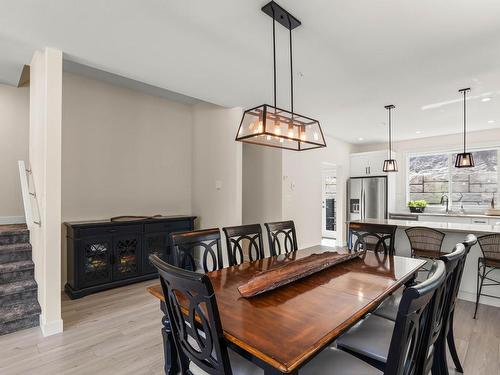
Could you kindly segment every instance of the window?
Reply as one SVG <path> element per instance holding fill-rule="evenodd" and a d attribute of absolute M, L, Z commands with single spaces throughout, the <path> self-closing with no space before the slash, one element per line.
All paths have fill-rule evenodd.
<path fill-rule="evenodd" d="M 488 206 L 495 197 L 498 185 L 498 154 L 497 150 L 483 150 L 474 152 L 473 154 L 475 165 L 473 168 L 453 168 L 452 173 L 452 199 L 453 205 L 459 206 L 463 204 L 465 206 Z M 453 154 L 453 161 L 456 157 L 456 154 Z"/>
<path fill-rule="evenodd" d="M 454 167 L 456 153 L 445 153 L 421 155 L 413 155 L 408 158 L 409 200 L 426 200 L 429 205 L 439 205 L 444 194 L 450 197 L 451 204 L 457 207 L 463 206 L 474 207 L 485 207 L 490 205 L 492 199 L 496 198 L 498 187 L 498 149 L 493 149 L 473 151 L 475 167 L 459 169 Z"/>
<path fill-rule="evenodd" d="M 413 156 L 409 158 L 409 184 L 410 200 L 425 200 L 428 204 L 433 205 L 440 204 L 441 198 L 444 194 L 448 194 L 449 190 L 449 156 L 446 154 L 436 154 L 430 155 Z"/>

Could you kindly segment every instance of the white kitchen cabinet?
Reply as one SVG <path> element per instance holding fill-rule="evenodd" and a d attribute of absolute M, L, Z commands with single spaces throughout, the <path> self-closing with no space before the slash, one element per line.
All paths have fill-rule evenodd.
<path fill-rule="evenodd" d="M 379 151 L 359 153 L 351 154 L 350 161 L 350 176 L 353 177 L 376 176 L 387 175 L 387 173 L 383 172 L 383 166 L 384 162 L 387 158 L 387 151 Z M 393 153 L 393 158 L 397 158 L 394 155 Z"/>
<path fill-rule="evenodd" d="M 351 154 L 350 163 L 350 175 L 351 177 L 355 177 L 368 176 L 369 174 L 369 163 L 370 165 L 369 159 L 364 152 L 361 154 Z"/>

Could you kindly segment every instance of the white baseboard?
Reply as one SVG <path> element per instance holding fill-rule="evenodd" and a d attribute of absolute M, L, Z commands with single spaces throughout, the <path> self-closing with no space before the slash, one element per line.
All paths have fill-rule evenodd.
<path fill-rule="evenodd" d="M 0 225 L 9 224 L 21 224 L 25 223 L 25 219 L 24 216 L 0 216 Z"/>
<path fill-rule="evenodd" d="M 497 299 L 485 296 L 481 296 L 480 300 L 480 304 L 488 305 L 498 307 L 500 307 L 500 299 Z M 475 303 L 476 301 L 476 294 L 474 293 L 469 292 L 465 291 L 459 291 L 458 298 L 464 300 L 469 301 Z"/>
<path fill-rule="evenodd" d="M 50 322 L 44 322 L 45 318 L 41 314 L 39 318 L 40 320 L 40 326 L 43 336 L 45 337 L 61 333 L 63 332 L 63 321 L 64 320 L 60 319 Z"/>

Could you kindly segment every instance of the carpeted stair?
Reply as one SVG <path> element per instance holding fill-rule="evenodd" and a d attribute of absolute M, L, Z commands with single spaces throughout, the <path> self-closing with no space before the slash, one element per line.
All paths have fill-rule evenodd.
<path fill-rule="evenodd" d="M 32 254 L 29 239 L 29 233 L 25 225 L 0 225 L 0 335 L 9 333 L 39 325 L 39 321 L 40 307 L 37 300 L 37 285 L 34 279 L 34 265 L 31 259 Z"/>

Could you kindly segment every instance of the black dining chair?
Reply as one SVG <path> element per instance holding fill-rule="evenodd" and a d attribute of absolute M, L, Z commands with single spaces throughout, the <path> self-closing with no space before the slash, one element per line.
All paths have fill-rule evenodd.
<path fill-rule="evenodd" d="M 293 251 L 297 251 L 298 249 L 295 226 L 293 221 L 285 221 L 281 222 L 264 223 L 267 230 L 269 245 L 270 252 L 272 256 L 279 255 L 283 253 L 289 253 Z"/>
<path fill-rule="evenodd" d="M 483 287 L 500 286 L 500 280 L 495 279 L 491 276 L 493 271 L 500 269 L 500 234 L 488 234 L 490 235 L 485 235 L 478 238 L 478 242 L 482 253 L 482 256 L 478 258 L 477 271 L 477 292 L 474 316 L 474 319 L 476 319 L 478 307 L 481 295 L 487 296 L 491 298 L 500 298 L 500 297 L 488 294 L 483 294 L 482 291 Z"/>
<path fill-rule="evenodd" d="M 432 264 L 432 276 L 421 283 L 409 287 L 404 290 L 395 322 L 372 314 L 363 319 L 337 340 L 337 347 L 363 360 L 386 373 L 388 371 L 392 374 L 426 374 L 425 369 L 431 367 L 433 358 L 428 356 L 436 330 L 440 327 L 442 320 L 444 301 L 446 295 L 445 290 L 446 271 L 444 261 L 438 260 Z"/>
<path fill-rule="evenodd" d="M 392 225 L 365 223 L 351 222 L 348 229 L 349 235 L 349 248 L 355 251 L 368 250 L 376 252 L 382 252 L 385 254 L 394 255 L 395 251 L 395 234 L 398 226 Z"/>
<path fill-rule="evenodd" d="M 229 265 L 232 266 L 240 264 L 246 261 L 252 261 L 264 258 L 264 254 L 261 224 L 251 224 L 249 225 L 235 226 L 222 228 L 226 238 L 226 244 L 228 255 Z"/>
<path fill-rule="evenodd" d="M 468 235 L 463 243 L 465 254 L 458 256 L 456 251 L 450 254 L 443 255 L 440 259 L 444 261 L 447 269 L 447 273 L 453 272 L 453 277 L 448 288 L 448 292 L 443 320 L 443 327 L 437 340 L 434 345 L 435 351 L 435 355 L 432 373 L 437 374 L 444 375 L 448 374 L 448 370 L 446 350 L 446 343 L 448 343 L 449 350 L 456 367 L 457 371 L 463 373 L 463 369 L 459 360 L 455 344 L 453 331 L 455 306 L 465 266 L 466 259 L 471 247 L 477 243 L 477 238 L 473 235 Z"/>
<path fill-rule="evenodd" d="M 403 288 L 401 288 L 393 294 L 377 307 L 377 308 L 374 312 L 376 315 L 395 321 L 402 294 Z M 468 255 L 470 248 L 478 241 L 474 235 L 467 235 L 463 243 L 465 247 L 466 251 L 466 255 Z"/>
<path fill-rule="evenodd" d="M 448 310 L 446 311 L 445 322 L 443 333 L 446 338 L 452 359 L 458 372 L 464 373 L 456 349 L 454 337 L 454 312 L 458 293 L 466 260 L 471 248 L 477 243 L 477 239 L 473 234 L 468 234 L 462 244 L 465 249 L 465 255 L 457 263 L 456 259 L 457 257 L 456 250 L 449 254 L 442 255 L 440 258 L 446 265 L 447 273 L 451 273 L 451 269 L 455 267 L 454 281 L 453 285 L 448 286 L 449 299 L 447 303 Z M 397 316 L 398 309 L 401 299 L 401 293 L 395 293 L 381 304 L 374 312 L 374 314 L 390 320 L 395 321 Z M 445 345 L 443 338 L 439 343 L 442 346 Z M 446 350 L 441 347 L 440 356 Z"/>
<path fill-rule="evenodd" d="M 195 271 L 197 270 L 194 253 L 199 249 L 201 250 L 201 264 L 205 273 L 217 270 L 223 268 L 223 263 L 220 239 L 220 232 L 218 228 L 171 233 L 170 238 L 171 244 L 173 251 L 173 259 L 172 263 L 177 266 L 184 269 Z"/>
<path fill-rule="evenodd" d="M 153 254 L 149 259 L 158 270 L 173 337 L 179 360 L 180 371 L 181 375 L 224 375 L 243 374 L 256 375 L 264 372 L 247 360 L 227 348 L 224 337 L 218 309 L 213 287 L 207 275 L 181 269 L 166 263 Z"/>

